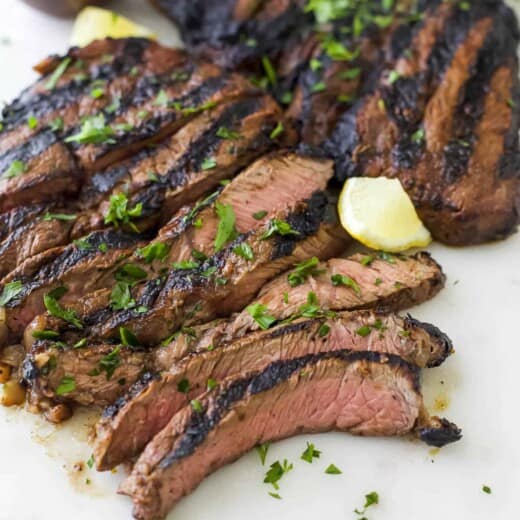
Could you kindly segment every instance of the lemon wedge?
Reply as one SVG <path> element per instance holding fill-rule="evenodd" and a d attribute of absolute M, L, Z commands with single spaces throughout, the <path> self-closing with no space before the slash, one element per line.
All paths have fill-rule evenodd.
<path fill-rule="evenodd" d="M 414 247 L 426 247 L 431 241 L 431 235 L 419 218 L 411 201 L 398 179 L 380 178 L 351 178 L 346 181 L 338 201 L 338 211 L 341 223 L 345 230 L 353 237 L 370 248 L 392 252 L 399 252 Z"/>
<path fill-rule="evenodd" d="M 77 16 L 74 25 L 71 37 L 71 44 L 78 46 L 85 46 L 94 40 L 109 37 L 115 38 L 136 37 L 155 38 L 155 34 L 147 28 L 137 24 L 126 18 L 112 11 L 95 7 L 85 7 Z"/>

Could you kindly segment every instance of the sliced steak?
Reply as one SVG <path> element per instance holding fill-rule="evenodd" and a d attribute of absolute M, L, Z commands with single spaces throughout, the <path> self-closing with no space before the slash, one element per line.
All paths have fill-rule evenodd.
<path fill-rule="evenodd" d="M 298 260 L 316 254 L 324 258 L 332 256 L 342 250 L 346 242 L 346 235 L 337 225 L 335 213 L 323 191 L 331 175 L 331 162 L 318 161 L 280 152 L 251 166 L 252 175 L 248 175 L 241 194 L 229 190 L 230 199 L 219 207 L 228 217 L 219 216 L 219 227 L 228 226 L 219 235 L 225 239 L 219 246 L 224 248 L 196 265 L 178 266 L 190 269 L 174 269 L 165 275 L 140 285 L 133 296 L 137 304 L 136 309 L 148 308 L 147 312 L 135 312 L 129 309 L 116 312 L 101 305 L 98 311 L 85 316 L 80 303 L 76 308 L 84 323 L 91 338 L 114 338 L 122 326 L 131 328 L 142 345 L 155 345 L 173 332 L 186 320 L 196 323 L 238 311 L 251 299 L 265 282 Z M 193 218 L 188 222 L 191 229 L 201 223 L 201 230 L 215 237 L 217 216 L 213 214 L 207 223 Z M 51 319 L 49 328 L 57 327 L 75 337 L 74 330 Z M 246 241 L 251 250 L 252 259 L 245 258 L 236 248 L 241 248 Z M 261 208 L 268 211 L 261 219 L 252 215 Z M 307 182 L 295 182 L 295 173 L 301 179 L 306 178 Z M 265 176 L 273 178 L 273 182 L 264 185 Z M 222 305 L 224 299 L 228 305 Z"/>
<path fill-rule="evenodd" d="M 434 296 L 443 285 L 444 276 L 439 266 L 424 252 L 411 257 L 388 257 L 384 260 L 376 258 L 366 265 L 371 258 L 367 255 L 355 255 L 347 259 L 335 259 L 319 266 L 317 272 L 300 285 L 291 288 L 287 281 L 287 274 L 281 275 L 265 286 L 255 301 L 265 306 L 265 312 L 275 323 L 302 314 L 302 307 L 306 313 L 350 310 L 362 308 L 381 308 L 397 311 L 426 300 Z M 70 402 L 106 404 L 111 402 L 105 395 L 107 388 L 106 377 L 101 385 L 96 384 L 97 378 L 85 377 L 95 370 L 100 360 L 112 346 L 105 344 L 91 344 L 89 353 L 69 348 L 62 362 L 61 355 L 63 347 L 56 349 L 56 344 L 52 342 L 41 344 L 33 350 L 27 364 L 27 371 L 31 376 L 30 384 L 34 402 L 57 398 L 56 389 L 64 374 L 73 375 L 77 381 L 75 391 L 57 399 L 63 402 Z M 230 320 L 224 320 L 183 328 L 160 346 L 150 351 L 143 363 L 143 367 L 153 371 L 167 371 L 188 354 L 205 352 L 209 349 L 218 347 L 259 329 L 258 322 L 254 320 L 248 311 L 243 311 Z M 339 274 L 357 279 L 360 290 L 359 298 L 352 288 L 332 285 L 331 277 Z M 63 369 L 57 373 L 34 372 L 33 368 L 43 366 L 41 361 L 53 355 L 54 365 Z M 109 396 L 122 392 L 136 380 L 125 374 L 125 385 L 120 385 L 117 378 L 113 378 Z M 134 349 L 120 349 L 118 368 L 124 373 L 126 355 L 132 353 Z M 317 296 L 318 304 L 306 305 L 311 291 Z M 81 359 L 76 366 L 72 361 L 76 355 Z M 79 366 L 85 370 L 81 373 L 71 370 Z M 38 323 L 37 329 L 45 329 L 44 324 Z M 378 277 L 382 282 L 374 285 Z M 91 361 L 90 365 L 85 364 L 85 360 Z"/>
<path fill-rule="evenodd" d="M 397 356 L 410 363 L 420 367 L 439 365 L 451 352 L 451 343 L 447 337 L 432 325 L 420 323 L 413 319 L 367 311 L 357 311 L 350 313 L 346 312 L 329 318 L 301 319 L 269 330 L 249 334 L 238 340 L 187 356 L 172 367 L 168 373 L 153 376 L 147 375 L 133 386 L 127 394 L 106 409 L 103 417 L 96 427 L 96 440 L 94 453 L 98 469 L 106 470 L 138 454 L 145 446 L 169 421 L 174 414 L 205 391 L 209 381 L 217 381 L 249 371 L 261 370 L 274 361 L 298 358 L 312 354 L 342 350 L 361 352 L 375 352 Z M 62 371 L 53 383 L 59 383 Z"/>
<path fill-rule="evenodd" d="M 256 95 L 260 92 L 244 78 L 211 64 L 190 62 L 183 51 L 168 49 L 145 40 L 129 39 L 113 44 L 110 40 L 95 42 L 82 50 L 72 49 L 65 57 L 47 60 L 39 69 L 47 75 L 4 110 L 2 123 L 6 129 L 0 141 L 0 210 L 4 211 L 18 205 L 67 197 L 76 193 L 84 180 L 97 170 L 108 166 L 173 133 L 200 112 L 227 101 Z M 20 130 L 24 116 L 30 118 L 31 131 Z M 106 54 L 113 47 L 115 54 Z"/>
<path fill-rule="evenodd" d="M 518 217 L 519 182 L 518 169 L 518 127 L 520 106 L 516 101 L 520 96 L 516 50 L 520 35 L 513 11 L 498 0 L 486 2 L 473 2 L 468 10 L 458 4 L 442 3 L 423 20 L 407 46 L 401 48 L 399 56 L 386 64 L 374 88 L 343 115 L 330 141 L 329 151 L 336 157 L 337 173 L 340 179 L 355 175 L 398 177 L 410 195 L 421 217 L 437 239 L 452 244 L 477 243 L 506 236 L 516 228 Z"/>
<path fill-rule="evenodd" d="M 347 431 L 354 434 L 383 436 L 406 435 L 414 432 L 420 436 L 423 429 L 428 428 L 430 437 L 422 438 L 427 442 L 441 436 L 449 443 L 460 439 L 460 430 L 453 424 L 429 417 L 424 408 L 419 386 L 418 369 L 391 355 L 366 352 L 339 351 L 332 353 L 323 353 L 275 362 L 258 372 L 228 379 L 196 401 L 197 407 L 187 406 L 178 413 L 147 447 L 137 462 L 131 474 L 120 487 L 120 492 L 130 496 L 134 503 L 134 518 L 141 520 L 153 520 L 164 517 L 176 502 L 196 488 L 204 478 L 222 466 L 235 460 L 258 444 L 288 437 L 303 432 Z"/>
<path fill-rule="evenodd" d="M 27 260 L 2 280 L 0 288 L 4 290 L 7 284 L 19 283 L 22 289 L 5 304 L 4 320 L 8 330 L 7 342 L 19 342 L 27 325 L 36 316 L 45 312 L 43 296 L 60 287 L 64 287 L 67 291 L 60 297 L 60 304 L 65 306 L 75 303 L 82 295 L 100 289 L 113 287 L 116 282 L 115 273 L 129 263 L 128 259 L 139 245 L 144 246 L 147 242 L 143 236 L 111 230 L 91 234 L 81 241 L 73 243 L 68 246 L 51 249 Z"/>

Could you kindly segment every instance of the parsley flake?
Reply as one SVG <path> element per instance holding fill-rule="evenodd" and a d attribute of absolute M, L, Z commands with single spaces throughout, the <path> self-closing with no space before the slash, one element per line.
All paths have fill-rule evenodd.
<path fill-rule="evenodd" d="M 226 243 L 235 238 L 237 233 L 235 228 L 236 216 L 232 204 L 223 204 L 217 201 L 215 204 L 215 211 L 219 219 L 214 245 L 216 252 L 220 251 Z"/>
<path fill-rule="evenodd" d="M 361 290 L 358 284 L 355 280 L 348 276 L 339 274 L 336 274 L 331 276 L 332 285 L 337 286 L 342 285 L 350 288 L 354 291 L 357 296 L 361 296 Z"/>
<path fill-rule="evenodd" d="M 56 395 L 64 395 L 72 392 L 76 389 L 76 385 L 75 378 L 72 376 L 64 376 L 56 389 Z"/>
<path fill-rule="evenodd" d="M 15 280 L 4 285 L 3 291 L 0 296 L 0 306 L 4 306 L 17 297 L 23 290 L 23 285 L 21 281 Z"/>
<path fill-rule="evenodd" d="M 255 321 L 262 330 L 266 330 L 270 328 L 277 320 L 274 316 L 270 315 L 268 309 L 265 305 L 256 303 L 257 304 L 252 304 L 247 307 L 246 306 L 246 310 Z"/>
<path fill-rule="evenodd" d="M 307 442 L 307 446 L 300 458 L 305 461 L 309 463 L 312 463 L 314 458 L 320 458 L 321 452 L 321 451 L 315 449 L 315 448 L 314 444 Z"/>

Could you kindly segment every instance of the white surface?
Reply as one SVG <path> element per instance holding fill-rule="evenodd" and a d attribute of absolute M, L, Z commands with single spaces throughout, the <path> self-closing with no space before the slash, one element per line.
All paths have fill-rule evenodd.
<path fill-rule="evenodd" d="M 430 405 L 436 397 L 447 398 L 449 405 L 444 414 L 464 428 L 464 440 L 431 457 L 427 446 L 401 439 L 362 439 L 340 434 L 316 435 L 311 440 L 323 452 L 322 458 L 310 465 L 298 459 L 310 435 L 278 443 L 270 449 L 268 462 L 287 457 L 296 468 L 281 481 L 281 501 L 267 496 L 268 487 L 262 483 L 264 470 L 254 452 L 207 479 L 198 490 L 180 504 L 168 518 L 180 520 L 257 520 L 275 517 L 287 520 L 308 520 L 318 518 L 356 520 L 353 509 L 363 505 L 365 493 L 375 490 L 380 494 L 380 505 L 369 510 L 367 515 L 370 520 L 512 520 L 520 518 L 517 494 L 520 488 L 520 450 L 517 437 L 520 430 L 518 399 L 520 353 L 518 336 L 520 276 L 518 259 L 520 255 L 520 234 L 503 243 L 455 250 L 434 244 L 431 250 L 448 275 L 447 287 L 436 299 L 412 311 L 415 317 L 436 323 L 452 337 L 458 352 L 439 369 L 425 371 L 425 394 Z M 88 469 L 73 477 L 71 464 L 90 456 L 82 428 L 69 424 L 56 430 L 35 417 L 19 411 L 0 409 L 0 520 L 117 520 L 130 518 L 130 500 L 114 495 L 119 475 L 100 475 Z M 48 53 L 65 50 L 71 23 L 48 18 L 12 0 L 0 0 L 0 37 L 10 37 L 11 45 L 0 45 L 1 80 L 0 99 L 9 99 L 33 79 L 29 67 Z M 157 18 L 144 0 L 113 2 L 122 13 L 156 29 L 163 41 L 172 41 L 169 24 Z M 330 462 L 343 469 L 343 475 L 331 476 L 322 473 Z M 481 491 L 483 483 L 493 488 L 490 496 Z M 93 481 L 89 487 L 83 484 L 87 476 Z M 75 423 L 85 422 L 80 416 Z"/>

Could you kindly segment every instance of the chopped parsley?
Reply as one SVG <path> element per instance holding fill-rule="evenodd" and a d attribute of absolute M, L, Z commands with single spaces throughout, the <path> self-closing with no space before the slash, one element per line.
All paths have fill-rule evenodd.
<path fill-rule="evenodd" d="M 155 99 L 153 104 L 156 106 L 165 107 L 168 105 L 169 101 L 168 95 L 164 89 L 160 90 Z"/>
<path fill-rule="evenodd" d="M 267 471 L 263 483 L 270 484 L 277 490 L 280 488 L 278 483 L 283 476 L 293 469 L 293 464 L 289 463 L 285 458 L 282 464 L 278 460 L 271 464 L 269 470 Z"/>
<path fill-rule="evenodd" d="M 245 242 L 243 242 L 234 248 L 233 251 L 236 254 L 244 258 L 245 259 L 250 261 L 254 259 L 254 254 L 252 249 L 250 245 Z"/>
<path fill-rule="evenodd" d="M 280 120 L 275 127 L 271 132 L 269 136 L 271 140 L 273 140 L 277 138 L 282 134 L 284 130 L 284 126 L 282 122 Z"/>
<path fill-rule="evenodd" d="M 207 260 L 207 256 L 202 252 L 196 249 L 192 249 L 191 254 L 191 255 L 195 260 L 199 262 L 203 262 Z"/>
<path fill-rule="evenodd" d="M 172 263 L 172 267 L 175 269 L 184 270 L 194 269 L 198 268 L 200 264 L 196 261 L 190 260 L 183 260 L 181 261 Z"/>
<path fill-rule="evenodd" d="M 151 243 L 143 248 L 138 248 L 136 252 L 137 256 L 145 261 L 145 263 L 150 264 L 155 260 L 164 261 L 168 254 L 170 249 L 170 245 L 160 242 Z"/>
<path fill-rule="evenodd" d="M 264 232 L 260 238 L 260 240 L 265 240 L 271 237 L 276 234 L 281 236 L 292 235 L 299 235 L 300 233 L 294 229 L 292 227 L 288 222 L 275 218 L 270 221 L 269 228 Z"/>
<path fill-rule="evenodd" d="M 421 144 L 425 139 L 425 132 L 424 128 L 420 128 L 412 134 L 411 139 L 413 143 L 417 144 Z"/>
<path fill-rule="evenodd" d="M 311 93 L 315 93 L 322 92 L 325 90 L 326 90 L 326 84 L 322 81 L 321 81 L 312 85 L 311 89 Z"/>
<path fill-rule="evenodd" d="M 308 0 L 308 1 L 304 9 L 305 12 L 312 12 L 316 20 L 320 25 L 343 17 L 347 14 L 347 9 L 350 4 L 349 0 Z"/>
<path fill-rule="evenodd" d="M 114 131 L 110 126 L 106 125 L 104 114 L 97 114 L 99 115 L 89 117 L 85 119 L 79 132 L 66 138 L 64 142 L 75 142 L 79 144 L 114 144 L 115 140 L 113 139 Z"/>
<path fill-rule="evenodd" d="M 288 282 L 291 287 L 295 287 L 304 283 L 306 279 L 310 276 L 315 276 L 324 271 L 322 270 L 318 270 L 317 267 L 319 263 L 319 259 L 317 257 L 313 257 L 307 260 L 295 265 L 295 269 L 289 274 L 287 278 Z"/>
<path fill-rule="evenodd" d="M 50 76 L 44 86 L 45 90 L 53 90 L 56 86 L 59 80 L 69 66 L 71 62 L 71 57 L 66 57 L 68 58 L 63 59 Z"/>
<path fill-rule="evenodd" d="M 315 72 L 322 68 L 323 66 L 323 65 L 319 59 L 313 58 L 312 58 L 309 63 L 309 66 L 311 70 Z"/>
<path fill-rule="evenodd" d="M 266 210 L 261 210 L 259 211 L 252 214 L 252 215 L 255 220 L 260 220 L 264 218 L 268 213 Z"/>
<path fill-rule="evenodd" d="M 321 46 L 323 50 L 332 60 L 337 61 L 347 61 L 349 62 L 354 60 L 359 56 L 360 52 L 359 47 L 352 51 L 348 49 L 339 41 L 335 39 L 331 35 L 325 37 L 321 43 Z"/>
<path fill-rule="evenodd" d="M 207 381 L 207 391 L 210 391 L 217 387 L 218 385 L 217 381 L 211 378 L 210 377 Z"/>
<path fill-rule="evenodd" d="M 37 118 L 32 115 L 30 115 L 27 120 L 27 124 L 30 129 L 36 129 L 39 123 Z"/>
<path fill-rule="evenodd" d="M 131 221 L 131 219 L 141 216 L 142 210 L 142 203 L 138 203 L 131 209 L 128 208 L 128 199 L 124 192 L 110 196 L 110 204 L 104 219 L 105 224 L 109 224 L 111 223 L 117 228 L 121 224 L 128 224 L 134 231 L 138 231 L 137 227 Z"/>
<path fill-rule="evenodd" d="M 289 91 L 285 92 L 284 92 L 280 98 L 280 102 L 285 105 L 289 105 L 292 102 L 293 98 L 293 93 Z"/>
<path fill-rule="evenodd" d="M 198 413 L 202 413 L 203 411 L 203 407 L 200 401 L 196 399 L 193 399 L 190 404 L 193 410 Z"/>
<path fill-rule="evenodd" d="M 94 460 L 94 456 L 92 453 L 91 455 L 87 461 L 86 462 L 88 468 L 91 469 L 93 468 L 95 462 Z"/>
<path fill-rule="evenodd" d="M 72 392 L 76 389 L 76 385 L 75 378 L 72 376 L 64 376 L 56 389 L 56 395 L 64 395 Z"/>
<path fill-rule="evenodd" d="M 374 260 L 374 257 L 370 255 L 364 255 L 361 259 L 360 261 L 361 265 L 366 266 L 370 265 Z"/>
<path fill-rule="evenodd" d="M 485 485 L 482 486 L 482 491 L 487 494 L 491 494 L 492 492 L 491 488 L 489 486 Z"/>
<path fill-rule="evenodd" d="M 3 291 L 0 296 L 0 306 L 4 306 L 12 300 L 16 298 L 23 290 L 23 285 L 21 281 L 15 280 L 4 285 Z"/>
<path fill-rule="evenodd" d="M 147 272 L 139 266 L 131 263 L 127 263 L 122 266 L 117 270 L 115 274 L 115 278 L 117 281 L 124 282 L 131 284 L 134 284 L 139 281 L 147 278 Z"/>
<path fill-rule="evenodd" d="M 228 128 L 224 127 L 220 127 L 216 132 L 216 136 L 222 139 L 231 140 L 236 140 L 240 138 L 240 133 L 228 129 Z"/>
<path fill-rule="evenodd" d="M 190 384 L 188 380 L 184 378 L 177 384 L 177 390 L 182 393 L 188 393 L 190 388 Z"/>
<path fill-rule="evenodd" d="M 366 337 L 370 334 L 371 330 L 371 327 L 367 325 L 366 325 L 359 327 L 356 331 L 357 334 L 362 337 Z"/>
<path fill-rule="evenodd" d="M 76 215 L 57 213 L 56 214 L 52 213 L 46 212 L 43 218 L 44 221 L 58 220 L 65 221 L 72 221 L 76 219 L 77 217 Z"/>
<path fill-rule="evenodd" d="M 377 277 L 374 282 L 374 285 L 379 286 L 384 281 L 381 278 Z"/>
<path fill-rule="evenodd" d="M 54 290 L 52 292 L 44 295 L 44 304 L 46 308 L 50 315 L 61 319 L 69 323 L 80 330 L 83 329 L 83 325 L 77 316 L 75 312 L 71 309 L 67 309 L 63 307 L 58 303 L 57 298 L 59 298 Z"/>
<path fill-rule="evenodd" d="M 361 291 L 359 285 L 355 280 L 348 276 L 339 274 L 336 274 L 331 276 L 332 285 L 337 286 L 342 285 L 351 288 L 355 292 L 357 296 L 361 296 Z"/>
<path fill-rule="evenodd" d="M 324 323 L 323 323 L 318 330 L 318 334 L 320 337 L 324 337 L 327 336 L 330 331 L 330 327 L 328 324 Z"/>
<path fill-rule="evenodd" d="M 341 72 L 339 75 L 340 79 L 351 80 L 357 78 L 361 73 L 361 68 L 359 67 L 353 67 Z"/>
<path fill-rule="evenodd" d="M 121 105 L 121 95 L 117 95 L 112 98 L 112 99 L 111 103 L 105 107 L 104 111 L 108 114 L 113 114 L 117 112 L 120 109 Z"/>
<path fill-rule="evenodd" d="M 325 470 L 326 475 L 327 474 L 334 475 L 342 474 L 342 471 L 333 464 L 330 464 Z"/>
<path fill-rule="evenodd" d="M 388 81 L 391 85 L 398 81 L 401 77 L 400 73 L 398 71 L 394 70 L 391 70 L 388 76 Z"/>
<path fill-rule="evenodd" d="M 387 263 L 394 264 L 396 263 L 395 258 L 395 256 L 387 252 L 382 251 L 378 253 L 378 257 L 383 260 L 387 262 Z"/>
<path fill-rule="evenodd" d="M 274 324 L 277 320 L 274 316 L 270 315 L 268 309 L 265 305 L 256 303 L 257 304 L 252 304 L 247 307 L 246 306 L 246 310 L 255 321 L 262 330 L 266 330 Z"/>
<path fill-rule="evenodd" d="M 104 96 L 105 92 L 103 88 L 101 87 L 93 87 L 90 92 L 90 96 L 94 99 L 98 99 Z"/>
<path fill-rule="evenodd" d="M 379 503 L 379 496 L 377 492 L 371 492 L 365 495 L 365 502 L 364 506 L 362 510 L 355 509 L 354 512 L 358 515 L 363 515 L 365 514 L 367 509 L 370 507 Z"/>
<path fill-rule="evenodd" d="M 305 461 L 309 463 L 312 463 L 314 458 L 320 458 L 321 452 L 321 451 L 315 449 L 315 448 L 314 444 L 307 442 L 307 446 L 300 458 Z"/>
<path fill-rule="evenodd" d="M 33 338 L 41 340 L 57 339 L 60 335 L 58 332 L 51 330 L 34 330 L 31 334 Z"/>
<path fill-rule="evenodd" d="M 277 85 L 277 76 L 276 71 L 267 55 L 262 56 L 262 63 L 266 76 L 267 77 L 269 82 L 273 87 Z"/>
<path fill-rule="evenodd" d="M 122 344 L 126 346 L 135 347 L 139 345 L 139 342 L 136 336 L 132 331 L 125 327 L 120 327 L 119 329 L 119 333 L 121 341 Z"/>
<path fill-rule="evenodd" d="M 256 450 L 259 455 L 260 459 L 262 465 L 265 465 L 265 463 L 270 444 L 271 443 L 267 442 L 256 447 Z"/>
<path fill-rule="evenodd" d="M 26 164 L 19 160 L 14 160 L 6 171 L 4 172 L 3 177 L 9 179 L 17 177 L 21 175 L 26 172 L 27 168 Z"/>
<path fill-rule="evenodd" d="M 216 252 L 220 251 L 226 243 L 235 238 L 237 233 L 235 228 L 236 216 L 232 204 L 223 204 L 217 201 L 215 204 L 215 211 L 219 219 L 214 245 Z"/>
<path fill-rule="evenodd" d="M 201 169 L 205 171 L 205 170 L 214 169 L 217 165 L 217 164 L 216 160 L 212 157 L 208 157 L 203 160 L 201 164 Z"/>
<path fill-rule="evenodd" d="M 120 281 L 115 284 L 112 290 L 111 295 L 111 308 L 116 311 L 129 309 L 135 307 L 136 303 L 131 294 L 130 285 L 126 282 Z"/>
<path fill-rule="evenodd" d="M 113 375 L 115 371 L 119 366 L 121 362 L 120 353 L 121 347 L 118 345 L 109 353 L 101 358 L 99 362 L 99 367 L 100 371 L 104 371 L 106 375 L 106 379 L 110 380 Z"/>

